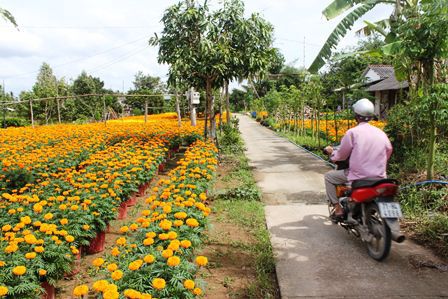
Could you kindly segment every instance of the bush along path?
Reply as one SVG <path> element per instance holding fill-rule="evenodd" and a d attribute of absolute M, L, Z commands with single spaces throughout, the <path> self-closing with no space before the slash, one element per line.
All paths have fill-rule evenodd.
<path fill-rule="evenodd" d="M 193 298 L 203 293 L 201 282 L 194 280 L 198 267 L 207 265 L 208 259 L 204 256 L 196 256 L 194 250 L 202 243 L 201 236 L 207 224 L 207 217 L 210 212 L 210 208 L 206 206 L 207 190 L 216 170 L 217 161 L 216 157 L 217 151 L 213 144 L 197 140 L 188 148 L 183 159 L 178 162 L 178 166 L 168 173 L 168 178 L 159 180 L 152 190 L 153 194 L 148 197 L 139 217 L 133 222 L 120 228 L 121 236 L 115 240 L 115 245 L 102 257 L 93 259 L 91 273 L 98 279 L 90 285 L 82 284 L 74 288 L 72 296 L 79 297 L 90 295 L 98 298 Z"/>

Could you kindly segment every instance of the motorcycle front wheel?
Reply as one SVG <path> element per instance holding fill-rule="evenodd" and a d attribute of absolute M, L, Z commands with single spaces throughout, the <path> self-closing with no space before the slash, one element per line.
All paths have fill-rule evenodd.
<path fill-rule="evenodd" d="M 388 255 L 390 251 L 391 245 L 391 233 L 390 229 L 383 218 L 381 217 L 378 205 L 374 201 L 366 207 L 366 215 L 367 225 L 370 233 L 373 237 L 367 244 L 368 254 L 374 259 L 378 261 L 384 260 Z"/>

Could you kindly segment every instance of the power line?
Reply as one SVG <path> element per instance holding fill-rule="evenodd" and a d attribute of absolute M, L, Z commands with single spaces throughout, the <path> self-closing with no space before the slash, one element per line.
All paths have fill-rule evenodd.
<path fill-rule="evenodd" d="M 112 51 L 135 43 L 145 39 L 149 39 L 147 35 L 144 36 L 139 38 L 113 47 L 86 57 L 81 58 L 66 62 L 52 67 L 54 69 L 71 64 L 86 60 Z M 21 77 L 28 76 L 30 75 L 39 73 L 40 70 L 36 70 L 28 73 L 24 73 L 16 75 L 9 76 L 3 77 L 6 79 L 16 78 Z"/>
<path fill-rule="evenodd" d="M 98 66 L 92 69 L 88 70 L 88 72 L 93 72 L 97 71 L 102 70 L 111 66 L 117 63 L 125 60 L 140 53 L 149 48 L 149 46 L 145 46 L 145 47 L 137 49 L 135 49 L 132 51 L 118 57 L 113 60 Z"/>

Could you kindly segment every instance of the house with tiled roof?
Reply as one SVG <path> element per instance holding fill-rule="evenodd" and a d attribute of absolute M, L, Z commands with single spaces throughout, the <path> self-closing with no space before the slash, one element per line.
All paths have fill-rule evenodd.
<path fill-rule="evenodd" d="M 366 85 L 366 90 L 372 94 L 375 98 L 375 114 L 380 118 L 384 118 L 387 116 L 387 112 L 392 106 L 396 104 L 406 95 L 409 85 L 407 81 L 399 81 L 397 80 L 393 66 L 389 65 L 369 65 L 362 74 L 363 80 Z"/>

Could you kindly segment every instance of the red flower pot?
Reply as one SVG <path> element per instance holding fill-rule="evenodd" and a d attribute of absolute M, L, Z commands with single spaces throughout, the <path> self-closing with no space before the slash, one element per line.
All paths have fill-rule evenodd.
<path fill-rule="evenodd" d="M 135 194 L 132 194 L 128 200 L 127 199 L 126 203 L 128 207 L 130 206 L 134 206 L 137 202 L 137 194 L 133 193 Z"/>
<path fill-rule="evenodd" d="M 164 171 L 165 167 L 165 163 L 163 161 L 160 165 L 159 163 L 158 169 L 159 173 Z"/>
<path fill-rule="evenodd" d="M 118 209 L 118 219 L 121 220 L 125 219 L 127 215 L 127 202 L 125 201 L 121 203 Z"/>
<path fill-rule="evenodd" d="M 100 232 L 97 232 L 97 233 L 96 237 L 91 240 L 89 245 L 87 249 L 87 253 L 89 254 L 93 254 L 98 253 L 103 251 L 105 246 L 105 240 L 106 232 L 104 231 Z"/>
<path fill-rule="evenodd" d="M 41 287 L 46 291 L 42 294 L 41 299 L 55 299 L 55 287 L 51 285 L 47 282 L 46 281 L 41 283 Z"/>
<path fill-rule="evenodd" d="M 111 230 L 110 225 L 108 222 L 106 229 L 106 233 L 110 233 L 110 228 Z"/>

